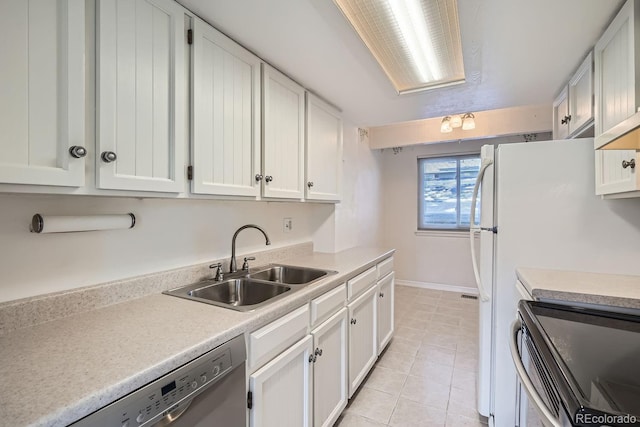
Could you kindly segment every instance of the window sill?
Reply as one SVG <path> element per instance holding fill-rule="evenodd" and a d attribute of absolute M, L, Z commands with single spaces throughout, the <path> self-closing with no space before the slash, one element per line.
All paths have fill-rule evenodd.
<path fill-rule="evenodd" d="M 456 238 L 460 238 L 469 239 L 469 230 L 417 230 L 414 234 L 419 237 L 443 237 Z"/>

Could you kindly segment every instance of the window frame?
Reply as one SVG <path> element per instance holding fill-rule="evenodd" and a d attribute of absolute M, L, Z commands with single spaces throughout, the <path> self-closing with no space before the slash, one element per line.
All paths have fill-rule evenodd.
<path fill-rule="evenodd" d="M 460 220 L 461 213 L 460 208 L 460 185 L 461 181 L 460 166 L 461 160 L 470 159 L 481 159 L 481 152 L 467 152 L 465 153 L 456 153 L 428 156 L 421 156 L 417 157 L 417 185 L 417 232 L 443 232 L 464 233 L 470 231 L 470 226 L 460 226 Z M 422 197 L 424 194 L 424 182 L 422 170 L 422 164 L 427 161 L 436 159 L 448 159 L 456 161 L 456 186 L 457 190 L 456 205 L 456 209 L 457 217 L 455 226 L 438 226 L 434 224 L 423 224 L 424 212 L 424 201 Z"/>

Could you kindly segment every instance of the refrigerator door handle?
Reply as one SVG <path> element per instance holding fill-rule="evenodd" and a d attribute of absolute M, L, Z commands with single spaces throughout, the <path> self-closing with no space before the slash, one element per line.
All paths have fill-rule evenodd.
<path fill-rule="evenodd" d="M 474 187 L 471 204 L 470 219 L 470 245 L 473 269 L 475 278 L 479 292 L 481 300 L 485 302 L 489 300 L 489 296 L 486 292 L 483 286 L 478 267 L 475 246 L 475 234 L 481 231 L 481 227 L 475 225 L 475 216 L 478 192 L 485 173 L 488 167 L 492 165 L 493 161 L 490 159 L 483 159 L 481 165 Z"/>

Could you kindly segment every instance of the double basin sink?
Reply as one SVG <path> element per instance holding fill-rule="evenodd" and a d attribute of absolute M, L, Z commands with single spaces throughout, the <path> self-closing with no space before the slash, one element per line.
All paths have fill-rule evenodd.
<path fill-rule="evenodd" d="M 250 311 L 265 305 L 301 289 L 331 274 L 335 274 L 335 271 L 273 264 L 250 272 L 245 271 L 229 274 L 229 278 L 221 281 L 207 280 L 186 286 L 166 291 L 166 294 L 228 308 L 239 311 Z"/>

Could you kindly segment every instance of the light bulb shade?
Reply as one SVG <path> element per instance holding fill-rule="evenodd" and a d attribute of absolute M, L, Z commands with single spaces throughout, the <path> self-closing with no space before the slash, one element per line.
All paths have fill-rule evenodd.
<path fill-rule="evenodd" d="M 462 129 L 465 130 L 471 130 L 475 129 L 475 119 L 473 114 L 471 113 L 467 113 L 463 115 L 462 120 Z"/>
<path fill-rule="evenodd" d="M 454 128 L 458 128 L 462 126 L 462 119 L 460 115 L 453 115 L 455 116 L 451 116 L 450 123 L 451 127 Z"/>
<path fill-rule="evenodd" d="M 452 132 L 451 120 L 451 116 L 447 116 L 443 118 L 441 124 L 441 130 L 440 128 L 441 133 L 447 133 Z"/>

